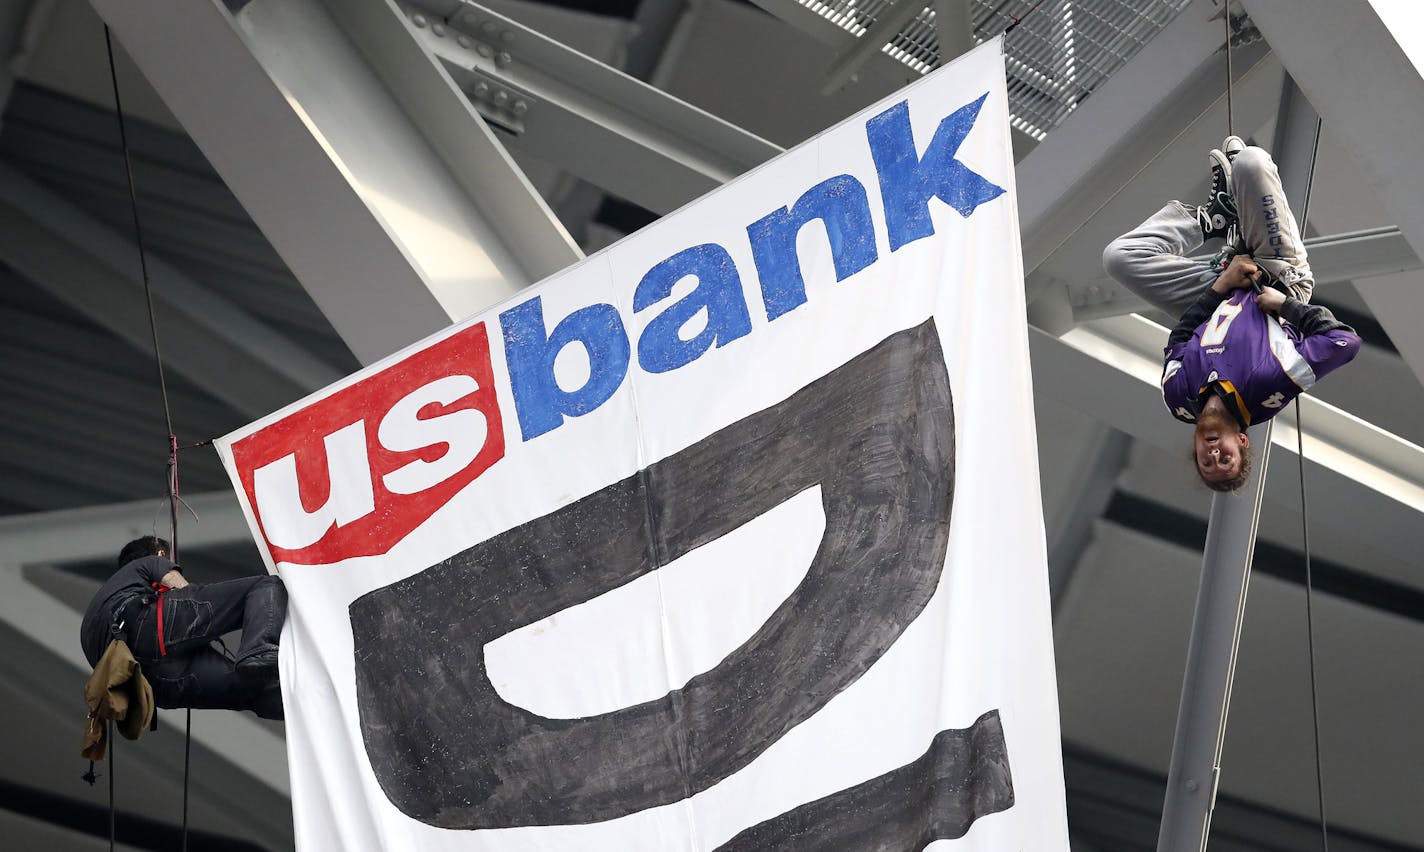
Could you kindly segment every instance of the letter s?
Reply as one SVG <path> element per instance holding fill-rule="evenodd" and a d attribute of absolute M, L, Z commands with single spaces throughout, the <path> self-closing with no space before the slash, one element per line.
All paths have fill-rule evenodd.
<path fill-rule="evenodd" d="M 485 415 L 477 408 L 468 408 L 422 419 L 418 416 L 421 409 L 432 404 L 448 406 L 476 392 L 480 387 L 474 378 L 462 374 L 442 378 L 425 385 L 399 400 L 380 421 L 378 439 L 383 447 L 394 452 L 414 451 L 444 443 L 447 451 L 435 461 L 415 460 L 385 475 L 381 481 L 390 492 L 398 494 L 414 494 L 425 490 L 460 472 L 473 462 L 486 443 L 488 431 Z"/>

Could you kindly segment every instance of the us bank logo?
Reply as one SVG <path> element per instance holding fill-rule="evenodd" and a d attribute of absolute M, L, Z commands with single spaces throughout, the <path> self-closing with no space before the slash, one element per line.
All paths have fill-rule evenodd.
<path fill-rule="evenodd" d="M 314 565 L 356 556 L 382 555 L 503 458 L 509 440 L 495 382 L 507 380 L 520 442 L 530 442 L 605 404 L 624 383 L 631 369 L 667 374 L 768 327 L 809 301 L 796 239 L 814 221 L 825 235 L 838 284 L 876 266 L 884 243 L 891 252 L 935 234 L 930 205 L 943 202 L 965 219 L 1005 190 L 964 165 L 956 156 L 985 103 L 986 94 L 943 117 L 922 152 L 913 138 L 909 101 L 901 101 L 868 120 L 864 129 L 867 155 L 879 192 L 883 242 L 864 182 L 849 172 L 824 179 L 785 204 L 747 223 L 743 229 L 753 268 L 740 268 L 725 244 L 696 241 L 653 265 L 636 281 L 614 284 L 631 288 L 631 312 L 651 316 L 634 340 L 627 331 L 632 321 L 614 305 L 596 301 L 551 319 L 537 294 L 499 314 L 498 323 L 508 377 L 497 376 L 490 355 L 490 331 L 484 322 L 471 323 L 422 350 L 240 440 L 232 448 L 240 482 L 275 561 Z M 589 364 L 588 376 L 576 387 L 563 387 L 555 375 L 555 360 L 568 347 L 580 347 Z M 673 300 L 673 287 L 690 278 L 697 283 L 689 294 Z M 682 336 L 692 322 L 705 320 L 696 334 Z M 753 308 L 766 317 L 766 323 L 753 324 Z"/>

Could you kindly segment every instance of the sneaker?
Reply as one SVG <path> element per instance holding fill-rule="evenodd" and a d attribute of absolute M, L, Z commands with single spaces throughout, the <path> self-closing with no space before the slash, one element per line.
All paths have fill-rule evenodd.
<path fill-rule="evenodd" d="M 1230 230 L 1237 222 L 1237 207 L 1231 191 L 1231 160 L 1219 149 L 1214 149 L 1209 152 L 1209 161 L 1212 172 L 1212 183 L 1208 201 L 1197 209 L 1197 215 L 1204 239 L 1222 238 L 1227 237 Z"/>
<path fill-rule="evenodd" d="M 1221 149 L 1229 162 L 1234 160 L 1235 156 L 1243 150 L 1246 144 L 1240 136 L 1230 135 L 1224 140 Z"/>
<path fill-rule="evenodd" d="M 235 665 L 238 675 L 246 679 L 256 680 L 275 677 L 277 673 L 279 649 L 278 645 L 267 645 L 245 655 L 236 661 Z"/>

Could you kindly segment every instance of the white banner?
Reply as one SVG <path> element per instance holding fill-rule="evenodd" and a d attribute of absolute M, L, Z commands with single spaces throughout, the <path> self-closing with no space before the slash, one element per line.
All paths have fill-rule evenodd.
<path fill-rule="evenodd" d="M 992 42 L 721 189 L 496 307 L 419 343 L 218 442 L 259 544 L 291 595 L 281 661 L 296 834 L 300 849 L 482 850 L 1067 849 L 1064 798 L 1020 253 L 1001 41 Z"/>

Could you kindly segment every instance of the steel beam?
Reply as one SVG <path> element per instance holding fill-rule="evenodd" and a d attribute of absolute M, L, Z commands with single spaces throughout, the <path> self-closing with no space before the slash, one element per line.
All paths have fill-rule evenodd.
<path fill-rule="evenodd" d="M 924 0 L 897 0 L 891 4 L 881 9 L 879 15 L 863 34 L 838 52 L 827 70 L 822 86 L 822 95 L 829 95 L 839 90 L 849 82 L 871 57 L 883 52 L 886 45 L 918 15 L 926 10 Z"/>
<path fill-rule="evenodd" d="M 461 93 L 411 35 L 413 27 L 390 0 L 363 0 L 326 4 L 317 0 L 240 4 L 235 14 L 223 0 L 167 0 L 139 5 L 120 0 L 92 0 L 148 79 L 361 362 L 370 363 L 456 320 L 489 306 L 580 258 L 578 249 Z"/>
<path fill-rule="evenodd" d="M 1050 597 L 1055 614 L 1074 576 L 1080 559 L 1092 540 L 1094 526 L 1107 507 L 1117 487 L 1118 480 L 1126 466 L 1132 441 L 1129 436 L 1111 426 L 1100 426 L 1097 432 L 1069 462 L 1073 472 L 1068 476 L 1072 491 L 1054 500 L 1055 506 L 1067 507 L 1056 516 L 1048 530 L 1048 561 Z"/>
<path fill-rule="evenodd" d="M 1424 268 L 1424 263 L 1396 227 L 1389 226 L 1352 232 L 1313 237 L 1305 240 L 1317 288 L 1333 284 L 1351 282 L 1356 283 L 1361 294 L 1378 294 L 1397 273 L 1417 272 Z M 1089 280 L 1068 282 L 1066 286 L 1074 323 L 1151 310 L 1147 303 L 1123 290 L 1105 275 Z M 1401 276 L 1407 281 L 1417 281 L 1417 276 Z M 1205 261 L 1210 255 L 1202 255 L 1198 259 Z"/>
<path fill-rule="evenodd" d="M 670 212 L 782 152 L 777 146 L 565 46 L 484 6 L 458 0 L 411 0 L 402 5 L 421 44 L 436 57 L 474 109 L 507 134 L 511 146 L 558 165 L 604 189 L 662 215 Z"/>
<path fill-rule="evenodd" d="M 1413 145 L 1400 142 L 1424 138 L 1424 68 L 1420 68 L 1421 39 L 1417 26 L 1407 26 L 1366 0 L 1245 0 L 1244 7 L 1294 78 L 1350 156 L 1367 185 L 1417 253 L 1424 254 L 1424 175 Z M 1419 335 L 1418 318 L 1424 315 L 1424 288 L 1416 275 L 1381 278 L 1358 290 L 1414 372 L 1424 382 L 1424 335 Z"/>
<path fill-rule="evenodd" d="M 972 19 L 972 9 L 970 0 L 932 0 L 931 5 L 935 13 L 935 25 L 940 65 L 946 64 L 974 47 L 976 43 Z"/>

